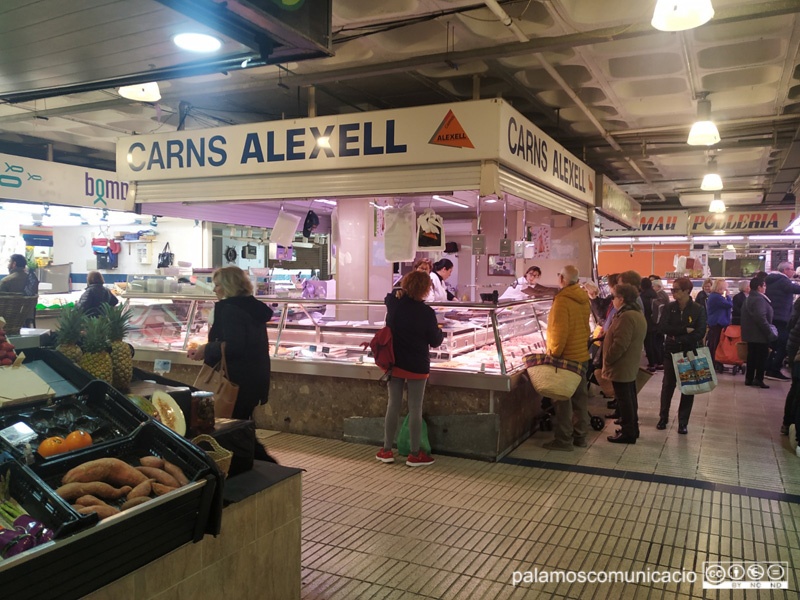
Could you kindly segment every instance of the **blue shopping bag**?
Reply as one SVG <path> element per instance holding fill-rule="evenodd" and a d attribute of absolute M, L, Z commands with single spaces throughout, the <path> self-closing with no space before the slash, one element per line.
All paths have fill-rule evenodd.
<path fill-rule="evenodd" d="M 718 381 L 709 349 L 704 346 L 692 351 L 673 353 L 672 357 L 679 389 L 682 394 L 693 395 L 709 392 L 716 388 Z"/>

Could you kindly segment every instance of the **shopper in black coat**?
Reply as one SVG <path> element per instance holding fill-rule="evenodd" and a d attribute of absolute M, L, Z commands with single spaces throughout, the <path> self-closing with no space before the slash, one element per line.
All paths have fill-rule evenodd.
<path fill-rule="evenodd" d="M 666 305 L 662 319 L 662 331 L 666 336 L 664 344 L 665 355 L 664 364 L 664 375 L 661 393 L 660 418 L 656 429 L 666 429 L 670 409 L 671 399 L 677 384 L 675 369 L 671 354 L 695 349 L 702 345 L 706 331 L 707 321 L 705 308 L 691 299 L 692 283 L 689 278 L 677 278 L 673 284 L 673 296 L 676 300 Z M 688 431 L 687 427 L 693 404 L 694 396 L 681 393 L 678 413 L 678 434 L 684 434 Z"/>
<path fill-rule="evenodd" d="M 767 356 L 769 352 L 769 344 L 779 337 L 774 334 L 770 327 L 773 322 L 773 309 L 769 298 L 765 295 L 766 283 L 764 279 L 754 278 L 751 282 L 749 295 L 742 311 L 742 340 L 747 343 L 747 360 L 745 378 L 745 385 L 760 387 L 766 389 L 770 388 L 763 381 L 767 365 Z"/>
<path fill-rule="evenodd" d="M 386 324 L 392 331 L 394 362 L 388 386 L 388 401 L 385 419 L 384 444 L 378 451 L 376 458 L 385 463 L 393 463 L 395 459 L 392 448 L 397 431 L 400 411 L 402 406 L 403 390 L 407 386 L 410 453 L 405 464 L 413 467 L 433 465 L 434 459 L 421 450 L 422 406 L 425 386 L 430 370 L 429 347 L 437 347 L 443 342 L 443 334 L 437 323 L 435 311 L 423 302 L 432 287 L 430 276 L 420 271 L 412 271 L 401 280 L 401 291 L 388 294 L 385 300 L 387 308 Z"/>
<path fill-rule="evenodd" d="M 797 399 L 800 399 L 800 361 L 794 360 L 800 350 L 800 298 L 798 298 L 793 305 L 793 310 L 789 321 L 788 328 L 787 357 L 789 361 L 792 378 L 791 386 L 785 401 L 784 416 L 780 434 L 786 435 L 789 431 L 789 426 L 800 417 L 800 404 Z"/>
<path fill-rule="evenodd" d="M 643 278 L 640 285 L 640 297 L 642 304 L 644 317 L 647 323 L 647 334 L 644 341 L 644 348 L 648 363 L 648 369 L 651 373 L 656 371 L 656 367 L 659 363 L 658 344 L 661 343 L 663 338 L 660 329 L 653 319 L 653 315 L 654 301 L 658 301 L 658 296 L 652 285 L 652 281 L 648 278 Z"/>
<path fill-rule="evenodd" d="M 739 281 L 738 288 L 739 292 L 733 296 L 732 301 L 733 305 L 731 319 L 731 325 L 741 325 L 741 313 L 749 291 L 750 289 L 750 282 L 745 280 Z"/>
<path fill-rule="evenodd" d="M 99 271 L 91 271 L 87 276 L 87 286 L 77 303 L 77 307 L 90 317 L 100 316 L 102 304 L 108 304 L 114 307 L 118 302 L 117 297 L 104 287 L 104 279 L 102 275 Z"/>
<path fill-rule="evenodd" d="M 214 291 L 220 301 L 215 304 L 213 323 L 209 331 L 209 342 L 194 350 L 189 349 L 188 357 L 194 360 L 203 360 L 205 364 L 214 367 L 222 360 L 222 344 L 225 343 L 225 354 L 230 380 L 240 386 L 232 418 L 237 419 L 251 419 L 254 409 L 268 401 L 270 378 L 270 363 L 268 339 L 266 325 L 274 313 L 269 307 L 254 297 L 252 285 L 244 271 L 234 266 L 217 269 L 213 275 Z"/>

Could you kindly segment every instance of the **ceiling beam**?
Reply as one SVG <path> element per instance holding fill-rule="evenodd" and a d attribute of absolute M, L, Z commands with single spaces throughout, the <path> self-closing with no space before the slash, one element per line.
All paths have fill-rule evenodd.
<path fill-rule="evenodd" d="M 117 98 L 102 101 L 71 105 L 47 109 L 33 109 L 22 106 L 18 106 L 23 112 L 8 115 L 0 116 L 0 123 L 18 122 L 36 118 L 43 118 L 60 117 L 66 115 L 83 113 L 111 109 L 111 110 L 139 103 L 123 98 Z"/>

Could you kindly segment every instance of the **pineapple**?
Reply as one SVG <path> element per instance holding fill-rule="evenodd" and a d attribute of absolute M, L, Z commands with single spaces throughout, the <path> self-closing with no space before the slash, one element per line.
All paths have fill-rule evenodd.
<path fill-rule="evenodd" d="M 113 386 L 120 390 L 127 390 L 131 381 L 133 368 L 130 348 L 123 340 L 129 329 L 129 323 L 133 312 L 129 309 L 125 310 L 122 306 L 112 306 L 105 303 L 102 307 L 102 316 L 108 324 L 111 343 L 111 357 L 113 368 Z"/>
<path fill-rule="evenodd" d="M 78 345 L 80 341 L 82 331 L 85 322 L 85 318 L 82 312 L 76 306 L 65 306 L 62 310 L 61 316 L 59 320 L 59 328 L 57 332 L 57 336 L 59 344 L 55 349 L 77 364 L 79 363 L 82 355 L 82 350 Z"/>
<path fill-rule="evenodd" d="M 108 345 L 108 324 L 103 318 L 89 318 L 86 324 L 86 331 L 83 346 L 83 354 L 79 365 L 97 379 L 101 379 L 111 383 L 113 376 L 111 357 L 106 349 Z"/>

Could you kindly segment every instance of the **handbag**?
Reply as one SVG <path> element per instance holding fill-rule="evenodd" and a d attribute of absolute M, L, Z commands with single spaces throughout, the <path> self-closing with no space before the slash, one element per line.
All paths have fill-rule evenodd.
<path fill-rule="evenodd" d="M 168 241 L 161 252 L 158 256 L 157 268 L 164 268 L 168 267 L 172 265 L 174 261 L 174 254 L 170 250 L 170 245 Z"/>
<path fill-rule="evenodd" d="M 680 393 L 688 395 L 695 395 L 712 391 L 717 385 L 717 378 L 709 348 L 704 346 L 692 351 L 678 352 L 671 355 L 675 369 L 676 377 Z"/>
<path fill-rule="evenodd" d="M 239 391 L 239 386 L 229 380 L 225 352 L 225 342 L 221 346 L 222 357 L 219 363 L 214 367 L 204 364 L 193 385 L 198 389 L 214 393 L 214 410 L 216 418 L 231 418 Z"/>
<path fill-rule="evenodd" d="M 533 387 L 541 396 L 550 398 L 554 400 L 566 400 L 570 399 L 586 375 L 586 369 L 583 363 L 556 357 L 548 354 L 534 353 L 525 357 L 526 368 Z"/>

